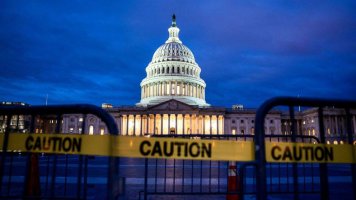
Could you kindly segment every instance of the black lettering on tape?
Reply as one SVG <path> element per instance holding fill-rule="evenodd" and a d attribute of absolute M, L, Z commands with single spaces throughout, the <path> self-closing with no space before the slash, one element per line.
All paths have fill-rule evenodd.
<path fill-rule="evenodd" d="M 32 136 L 28 136 L 26 140 L 25 147 L 26 145 L 26 150 L 29 151 L 33 148 L 33 144 L 34 138 Z"/>
<path fill-rule="evenodd" d="M 272 146 L 271 152 L 272 158 L 275 160 L 280 160 L 282 156 L 280 154 L 278 155 L 276 154 L 276 150 L 281 151 L 281 148 L 278 146 L 274 146 L 273 148 Z"/>
<path fill-rule="evenodd" d="M 149 149 L 145 151 L 145 150 L 144 146 L 151 147 L 151 143 L 149 141 L 145 140 L 146 141 L 141 142 L 140 147 L 140 153 L 144 156 L 146 156 L 150 154 L 151 152 Z"/>
<path fill-rule="evenodd" d="M 199 143 L 193 142 L 194 143 L 190 144 L 189 149 L 189 153 L 191 157 L 198 157 L 200 154 L 200 148 L 198 144 Z M 194 150 L 194 148 L 195 146 L 196 147 L 195 149 L 197 150 Z"/>
<path fill-rule="evenodd" d="M 204 142 L 202 145 L 202 157 L 205 157 L 205 153 L 209 159 L 210 157 L 211 159 L 212 147 L 211 143 L 208 143 L 208 147 Z"/>

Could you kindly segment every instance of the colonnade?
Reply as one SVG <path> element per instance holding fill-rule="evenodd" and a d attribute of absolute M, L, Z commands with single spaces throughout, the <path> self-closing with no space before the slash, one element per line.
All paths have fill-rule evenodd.
<path fill-rule="evenodd" d="M 173 74 L 178 74 L 195 76 L 199 76 L 199 73 L 200 71 L 194 67 L 182 67 L 176 66 L 176 67 L 172 65 L 173 66 L 169 66 L 163 67 L 165 66 L 152 67 L 148 70 L 147 71 L 147 76 L 150 77 L 163 74 L 163 75 L 168 74 L 166 75 Z"/>
<path fill-rule="evenodd" d="M 205 99 L 205 88 L 202 86 L 198 84 L 194 83 L 188 83 L 176 81 L 164 81 L 166 82 L 161 82 L 148 84 L 141 87 L 141 99 L 150 97 L 159 96 L 190 96 L 202 99 Z"/>
<path fill-rule="evenodd" d="M 207 115 L 185 114 L 147 114 L 143 115 L 121 115 L 120 125 L 121 135 L 134 135 L 157 134 L 165 134 L 163 135 L 172 134 L 224 134 L 224 117 L 221 115 Z"/>

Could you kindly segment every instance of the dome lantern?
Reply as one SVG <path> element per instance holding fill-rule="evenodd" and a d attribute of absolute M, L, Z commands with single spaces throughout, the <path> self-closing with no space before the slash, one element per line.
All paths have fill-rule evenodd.
<path fill-rule="evenodd" d="M 182 43 L 179 38 L 179 33 L 180 29 L 177 27 L 176 22 L 176 18 L 175 14 L 173 14 L 172 19 L 172 24 L 170 28 L 168 30 L 169 34 L 169 38 L 168 39 L 165 43 L 175 42 L 180 43 Z"/>

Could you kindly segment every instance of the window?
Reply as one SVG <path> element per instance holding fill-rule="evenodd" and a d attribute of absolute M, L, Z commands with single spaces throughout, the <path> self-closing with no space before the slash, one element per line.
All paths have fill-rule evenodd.
<path fill-rule="evenodd" d="M 94 127 L 95 126 L 91 125 L 89 127 L 89 135 L 93 135 L 94 133 Z"/>
<path fill-rule="evenodd" d="M 315 135 L 315 129 L 312 129 L 312 133 L 314 137 Z"/>
<path fill-rule="evenodd" d="M 232 123 L 235 124 L 235 120 L 232 120 Z"/>
<path fill-rule="evenodd" d="M 270 120 L 270 124 L 273 124 L 275 122 L 272 120 Z"/>
<path fill-rule="evenodd" d="M 236 129 L 232 129 L 232 135 L 235 135 L 236 133 Z"/>
<path fill-rule="evenodd" d="M 79 128 L 79 133 L 82 133 L 82 128 Z"/>
<path fill-rule="evenodd" d="M 79 119 L 79 122 L 83 122 L 83 118 L 81 116 Z"/>
<path fill-rule="evenodd" d="M 100 130 L 100 135 L 104 135 L 105 131 L 104 127 L 103 129 L 102 127 Z"/>
<path fill-rule="evenodd" d="M 241 129 L 241 134 L 244 135 L 245 131 L 244 129 Z"/>
<path fill-rule="evenodd" d="M 70 122 L 74 122 L 76 120 L 74 118 L 70 118 Z"/>
<path fill-rule="evenodd" d="M 242 120 L 239 122 L 244 123 L 244 120 Z"/>
<path fill-rule="evenodd" d="M 69 131 L 71 133 L 73 133 L 74 129 L 75 128 L 70 128 Z"/>

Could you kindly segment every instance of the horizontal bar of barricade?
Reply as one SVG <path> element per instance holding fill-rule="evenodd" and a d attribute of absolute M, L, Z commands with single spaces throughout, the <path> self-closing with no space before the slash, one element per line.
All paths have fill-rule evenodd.
<path fill-rule="evenodd" d="M 44 153 L 87 155 L 124 157 L 147 158 L 161 158 L 182 159 L 205 160 L 244 161 L 255 161 L 254 143 L 251 141 L 214 140 L 194 139 L 159 138 L 104 135 L 53 134 L 29 134 L 9 133 L 8 151 Z M 276 142 L 266 141 L 266 162 L 279 162 L 283 163 L 288 162 L 317 163 L 356 163 L 356 145 L 345 144 L 341 145 L 318 144 L 304 143 L 296 143 Z M 0 150 L 3 143 L 4 135 L 0 135 Z"/>
<path fill-rule="evenodd" d="M 88 155 L 125 157 L 148 158 L 161 158 L 184 159 L 207 160 L 223 160 L 254 161 L 254 149 L 253 142 L 244 142 L 213 140 L 189 139 L 156 138 L 123 136 L 103 135 L 87 135 L 65 134 L 10 134 L 9 135 L 8 151 L 14 151 L 44 153 L 69 154 Z M 0 136 L 0 144 L 3 145 L 3 136 Z"/>

